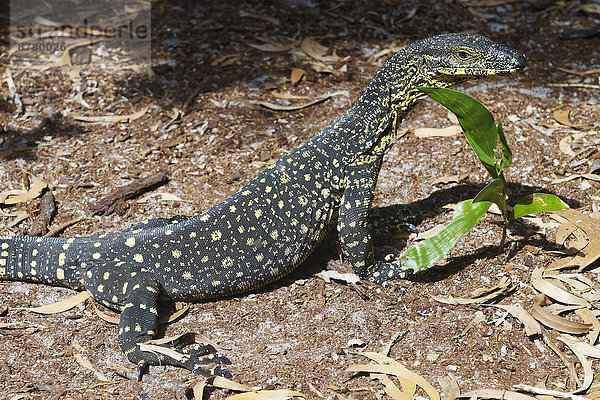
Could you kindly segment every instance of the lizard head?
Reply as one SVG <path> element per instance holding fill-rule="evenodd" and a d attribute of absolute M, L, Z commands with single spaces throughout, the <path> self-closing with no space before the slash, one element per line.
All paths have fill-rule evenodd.
<path fill-rule="evenodd" d="M 446 87 L 472 79 L 495 75 L 508 75 L 524 68 L 527 60 L 523 54 L 507 46 L 496 43 L 486 37 L 479 34 L 460 34 L 452 33 L 433 36 L 405 47 L 405 54 L 410 54 L 417 65 L 417 69 L 414 73 L 420 86 L 439 87 Z"/>
<path fill-rule="evenodd" d="M 492 41 L 486 37 L 479 34 L 445 34 L 435 36 L 420 42 L 422 49 L 421 53 L 422 59 L 420 63 L 434 86 L 447 82 L 451 84 L 493 75 L 508 75 L 524 68 L 527 60 L 524 55 L 509 47 Z"/>

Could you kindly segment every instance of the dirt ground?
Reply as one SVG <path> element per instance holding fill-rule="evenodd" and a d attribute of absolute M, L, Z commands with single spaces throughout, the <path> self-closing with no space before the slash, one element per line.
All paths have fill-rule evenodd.
<path fill-rule="evenodd" d="M 570 174 L 599 173 L 600 113 L 600 35 L 587 37 L 576 31 L 600 26 L 597 1 L 501 1 L 489 7 L 458 1 L 357 1 L 275 0 L 262 2 L 152 1 L 152 76 L 121 67 L 127 62 L 102 63 L 113 54 L 105 47 L 80 65 L 42 70 L 13 68 L 11 75 L 24 106 L 20 110 L 11 97 L 0 102 L 0 150 L 20 149 L 12 154 L 0 156 L 0 191 L 22 188 L 23 170 L 49 184 L 59 206 L 53 227 L 77 217 L 85 218 L 65 229 L 60 236 L 80 236 L 119 231 L 148 218 L 198 214 L 230 196 L 268 165 L 315 134 L 351 106 L 393 49 L 436 33 L 475 31 L 526 53 L 529 67 L 514 76 L 469 82 L 456 88 L 481 100 L 503 124 L 516 158 L 507 175 L 514 199 L 537 190 L 555 194 L 583 212 L 597 212 L 600 202 L 599 181 L 576 179 L 555 185 L 552 181 Z M 514 222 L 505 252 L 494 250 L 501 237 L 500 217 L 489 214 L 436 266 L 391 289 L 365 285 L 365 299 L 350 286 L 314 276 L 338 255 L 332 237 L 292 276 L 251 295 L 192 305 L 186 316 L 166 328 L 166 334 L 199 331 L 223 346 L 236 381 L 264 389 L 295 389 L 312 398 L 362 399 L 383 398 L 379 382 L 345 371 L 349 365 L 368 361 L 351 353 L 356 342 L 359 350 L 379 351 L 393 341 L 389 355 L 439 388 L 438 379 L 453 373 L 462 391 L 484 388 L 509 389 L 518 384 L 540 385 L 566 391 L 568 372 L 553 350 L 526 336 L 519 322 L 495 307 L 446 305 L 436 301 L 427 294 L 468 296 L 478 289 L 492 286 L 508 276 L 517 288 L 499 302 L 531 308 L 531 269 L 555 259 L 546 237 L 532 226 Z M 117 328 L 98 318 L 89 303 L 57 315 L 43 316 L 16 309 L 54 302 L 74 295 L 72 290 L 15 282 L 1 282 L 0 322 L 11 329 L 0 329 L 0 396 L 9 399 L 94 399 L 125 398 L 158 399 L 174 398 L 200 380 L 193 373 L 170 367 L 153 367 L 142 382 L 132 382 L 115 374 L 113 366 L 133 370 L 117 345 Z M 404 134 L 386 157 L 373 208 L 382 215 L 410 214 L 421 232 L 451 220 L 452 212 L 442 206 L 471 197 L 489 180 L 463 136 L 419 138 L 414 135 L 415 128 L 451 126 L 447 111 L 434 102 L 424 99 L 402 124 Z M 170 182 L 123 204 L 119 212 L 105 216 L 91 215 L 90 206 L 118 188 L 163 169 L 169 172 Z M 269 53 L 249 45 L 312 37 L 340 60 L 317 63 L 298 48 Z M 74 120 L 73 116 L 131 115 L 147 106 L 148 112 L 131 122 L 93 123 Z M 291 111 L 273 110 L 253 104 L 262 101 L 286 105 L 302 103 L 331 94 L 323 103 Z M 405 237 L 377 237 L 378 250 L 400 252 L 407 246 Z M 9 228 L 9 216 L 2 219 L 5 234 L 22 234 L 31 226 L 29 218 Z M 4 212 L 24 211 L 36 214 L 38 199 L 3 208 Z M 556 109 L 570 110 L 571 127 L 560 123 L 553 116 Z M 221 389 L 208 390 L 205 399 L 222 399 L 232 393 Z M 273 97 L 272 91 L 308 97 L 300 100 L 284 100 Z M 293 85 L 290 79 L 294 67 L 305 71 L 301 80 Z M 104 382 L 77 360 L 88 360 L 93 369 L 109 379 Z M 5 39 L 1 48 L 6 73 L 9 45 Z M 2 94 L 9 94 L 7 82 L 2 80 Z"/>

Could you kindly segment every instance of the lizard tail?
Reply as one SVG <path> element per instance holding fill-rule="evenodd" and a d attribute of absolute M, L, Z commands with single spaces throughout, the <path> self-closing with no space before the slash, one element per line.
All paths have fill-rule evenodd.
<path fill-rule="evenodd" d="M 75 288 L 81 287 L 75 262 L 67 262 L 68 257 L 68 248 L 74 239 L 19 236 L 0 236 L 0 280 L 11 280 L 35 282 L 56 286 L 65 286 Z"/>

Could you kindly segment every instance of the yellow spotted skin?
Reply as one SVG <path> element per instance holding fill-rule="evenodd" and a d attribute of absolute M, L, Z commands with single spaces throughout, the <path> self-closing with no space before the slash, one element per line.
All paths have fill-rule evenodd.
<path fill-rule="evenodd" d="M 227 200 L 198 216 L 154 220 L 138 224 L 123 232 L 83 238 L 0 237 L 0 279 L 24 280 L 87 290 L 102 304 L 120 311 L 119 340 L 123 350 L 130 360 L 138 365 L 141 376 L 148 365 L 170 364 L 183 367 L 202 374 L 230 375 L 219 366 L 208 370 L 205 365 L 227 363 L 227 358 L 216 355 L 213 346 L 204 345 L 184 350 L 184 342 L 161 345 L 184 355 L 180 358 L 140 350 L 138 345 L 154 337 L 158 321 L 157 302 L 162 299 L 183 300 L 212 299 L 250 291 L 272 282 L 289 273 L 305 259 L 332 228 L 336 227 L 344 257 L 361 277 L 377 282 L 403 277 L 404 271 L 398 263 L 375 260 L 367 219 L 383 157 L 395 142 L 397 126 L 421 96 L 418 86 L 445 87 L 467 80 L 497 74 L 508 74 L 524 67 L 525 57 L 519 53 L 479 35 L 447 34 L 432 37 L 405 47 L 383 66 L 354 106 L 310 140 L 283 157 Z"/>

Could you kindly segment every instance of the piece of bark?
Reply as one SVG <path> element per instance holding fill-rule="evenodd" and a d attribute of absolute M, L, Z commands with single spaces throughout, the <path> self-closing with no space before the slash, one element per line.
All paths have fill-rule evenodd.
<path fill-rule="evenodd" d="M 108 215 L 123 208 L 123 203 L 127 200 L 137 197 L 142 194 L 166 183 L 169 179 L 167 171 L 161 171 L 156 174 L 135 181 L 128 185 L 122 187 L 113 192 L 101 199 L 95 204 L 90 206 L 91 210 L 94 215 Z"/>
<path fill-rule="evenodd" d="M 27 233 L 27 235 L 32 236 L 42 236 L 48 232 L 50 224 L 55 214 L 57 209 L 55 199 L 50 189 L 45 189 L 44 193 L 41 198 L 40 204 L 39 206 L 40 210 L 38 214 L 34 219 L 32 225 L 30 229 Z"/>

